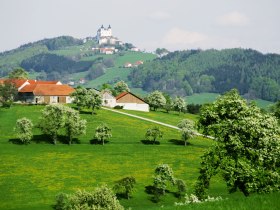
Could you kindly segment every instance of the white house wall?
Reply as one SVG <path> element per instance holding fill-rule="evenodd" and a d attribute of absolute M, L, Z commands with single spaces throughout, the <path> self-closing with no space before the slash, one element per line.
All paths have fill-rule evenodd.
<path fill-rule="evenodd" d="M 116 103 L 116 105 L 123 106 L 123 109 L 127 110 L 131 110 L 140 111 L 149 112 L 149 106 L 148 104 L 144 104 L 130 103 Z"/>

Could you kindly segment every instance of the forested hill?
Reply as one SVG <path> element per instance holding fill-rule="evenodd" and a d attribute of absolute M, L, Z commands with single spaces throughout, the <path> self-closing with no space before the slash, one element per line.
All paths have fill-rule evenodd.
<path fill-rule="evenodd" d="M 176 51 L 165 56 L 146 63 L 133 70 L 129 77 L 134 87 L 140 87 L 147 91 L 160 90 L 168 93 L 172 95 L 179 95 L 183 96 L 195 93 L 206 92 L 223 93 L 233 88 L 237 88 L 241 94 L 251 98 L 255 97 L 272 101 L 280 100 L 280 55 L 274 54 L 265 54 L 249 49 L 238 49 L 213 50 L 213 49 L 204 51 L 200 50 Z"/>

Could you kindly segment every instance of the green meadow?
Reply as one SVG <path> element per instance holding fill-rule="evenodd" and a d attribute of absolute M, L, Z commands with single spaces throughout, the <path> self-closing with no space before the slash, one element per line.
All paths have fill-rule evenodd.
<path fill-rule="evenodd" d="M 213 144 L 212 140 L 199 137 L 192 139 L 186 148 L 180 144 L 180 133 L 176 130 L 160 126 L 164 133 L 163 139 L 159 140 L 160 144 L 156 145 L 148 145 L 142 143 L 147 128 L 152 127 L 153 123 L 148 122 L 100 109 L 93 115 L 85 110 L 80 115 L 88 122 L 86 135 L 80 136 L 75 144 L 70 146 L 62 143 L 55 145 L 50 144 L 48 138 L 42 135 L 38 129 L 34 128 L 34 138 L 30 145 L 23 145 L 15 144 L 16 138 L 13 129 L 18 118 L 27 117 L 37 124 L 43 106 L 24 106 L 16 105 L 8 109 L 0 108 L 0 156 L 1 160 L 0 167 L 0 209 L 52 209 L 57 194 L 61 192 L 72 193 L 79 189 L 91 191 L 97 186 L 106 184 L 110 187 L 114 186 L 115 181 L 127 176 L 134 176 L 137 182 L 132 198 L 128 200 L 123 199 L 119 200 L 125 208 L 138 209 L 250 209 L 279 209 L 280 205 L 278 201 L 279 193 L 267 195 L 254 195 L 247 198 L 239 193 L 229 195 L 220 177 L 213 179 L 209 192 L 211 196 L 221 196 L 224 200 L 211 203 L 195 204 L 179 207 L 174 206 L 174 203 L 179 201 L 174 195 L 176 189 L 170 185 L 169 192 L 157 203 L 152 203 L 150 195 L 145 192 L 145 187 L 152 185 L 154 168 L 159 164 L 163 163 L 168 164 L 173 168 L 175 178 L 184 180 L 188 188 L 186 192 L 191 193 L 199 170 L 200 156 Z M 197 119 L 197 117 L 189 114 L 164 113 L 159 111 L 147 113 L 132 112 L 139 115 L 176 125 L 183 118 Z M 93 138 L 95 127 L 105 121 L 112 129 L 113 137 L 104 146 L 89 143 Z"/>

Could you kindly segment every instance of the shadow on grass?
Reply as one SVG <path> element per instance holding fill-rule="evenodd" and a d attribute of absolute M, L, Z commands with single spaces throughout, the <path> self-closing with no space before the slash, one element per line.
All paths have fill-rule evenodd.
<path fill-rule="evenodd" d="M 42 143 L 53 144 L 53 139 L 50 138 L 50 136 L 43 134 L 41 135 L 34 135 L 32 141 L 38 144 Z M 62 143 L 63 144 L 69 144 L 69 140 L 68 137 L 60 135 L 59 134 L 57 141 L 58 142 Z M 72 140 L 72 144 L 80 144 L 80 140 L 76 138 L 73 138 Z"/>
<path fill-rule="evenodd" d="M 160 145 L 160 142 L 158 141 L 154 141 L 156 142 L 149 140 L 141 140 L 142 143 L 146 145 Z"/>
<path fill-rule="evenodd" d="M 15 139 L 17 138 L 13 139 L 9 139 L 8 142 L 19 145 L 24 145 L 24 143 L 19 139 Z"/>
<path fill-rule="evenodd" d="M 150 200 L 154 203 L 158 203 L 160 200 L 160 198 L 166 193 L 170 193 L 170 191 L 169 190 L 165 190 L 165 193 L 164 192 L 163 190 L 151 185 L 145 187 L 145 192 L 150 195 L 152 196 L 148 199 Z"/>
<path fill-rule="evenodd" d="M 53 144 L 53 140 L 47 135 L 43 134 L 39 135 L 34 135 L 32 141 L 38 144 L 43 143 Z"/>
<path fill-rule="evenodd" d="M 181 140 L 175 139 L 171 139 L 168 141 L 174 144 L 177 145 L 185 146 L 185 142 Z M 191 143 L 187 142 L 186 146 L 191 145 Z"/>
<path fill-rule="evenodd" d="M 102 145 L 102 141 L 100 141 L 97 139 L 93 139 L 89 141 L 91 145 L 92 144 L 97 145 Z M 105 140 L 104 143 L 105 144 L 109 143 L 109 141 L 107 140 Z"/>

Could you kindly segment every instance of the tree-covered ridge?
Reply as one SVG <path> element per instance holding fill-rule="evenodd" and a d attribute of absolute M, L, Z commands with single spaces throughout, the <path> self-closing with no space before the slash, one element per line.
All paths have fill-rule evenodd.
<path fill-rule="evenodd" d="M 39 72 L 43 70 L 47 73 L 54 72 L 60 72 L 60 73 L 64 72 L 71 73 L 85 71 L 89 69 L 93 63 L 92 61 L 74 61 L 66 57 L 48 53 L 43 53 L 34 56 L 30 58 L 26 59 L 21 62 L 21 66 L 25 69 L 31 70 L 32 69 L 37 72 Z"/>
<path fill-rule="evenodd" d="M 248 49 L 238 49 L 213 50 L 213 49 L 204 51 L 200 50 L 177 51 L 162 57 L 146 63 L 133 70 L 129 77 L 134 87 L 140 87 L 147 91 L 160 90 L 173 95 L 179 95 L 183 96 L 195 93 L 208 92 L 223 93 L 233 88 L 237 88 L 241 94 L 250 97 L 255 97 L 273 101 L 280 99 L 280 55 L 274 54 L 263 54 L 254 50 Z"/>

